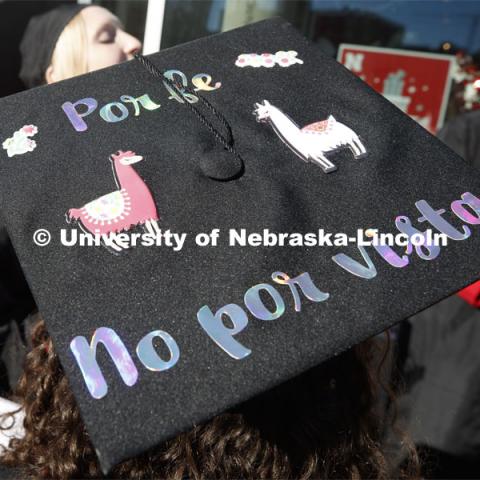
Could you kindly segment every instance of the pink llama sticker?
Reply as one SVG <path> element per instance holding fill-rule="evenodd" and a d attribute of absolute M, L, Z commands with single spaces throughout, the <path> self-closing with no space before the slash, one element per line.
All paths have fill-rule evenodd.
<path fill-rule="evenodd" d="M 66 214 L 67 222 L 76 221 L 85 232 L 105 237 L 111 234 L 126 232 L 139 225 L 148 233 L 152 235 L 159 233 L 157 209 L 150 191 L 145 183 L 131 165 L 144 159 L 131 151 L 120 151 L 110 156 L 113 170 L 118 189 L 89 202 L 79 209 L 75 208 L 70 209 Z M 117 253 L 129 248 L 128 243 L 119 239 L 114 239 L 107 244 Z"/>
<path fill-rule="evenodd" d="M 283 142 L 298 156 L 306 162 L 311 162 L 321 167 L 325 174 L 334 171 L 338 168 L 324 155 L 348 147 L 356 160 L 367 155 L 367 150 L 357 134 L 347 126 L 339 122 L 331 115 L 327 119 L 316 122 L 301 128 L 287 115 L 264 99 L 263 103 L 256 103 L 254 113 L 258 122 L 268 123 Z"/>
<path fill-rule="evenodd" d="M 12 157 L 15 155 L 20 155 L 29 152 L 33 151 L 37 146 L 36 142 L 29 137 L 35 136 L 38 132 L 38 128 L 34 125 L 25 125 L 20 129 L 15 132 L 12 137 L 8 138 L 4 141 L 2 145 L 3 149 L 7 151 L 8 157 Z"/>
<path fill-rule="evenodd" d="M 295 51 L 279 51 L 274 54 L 270 53 L 264 53 L 260 54 L 252 53 L 242 54 L 238 56 L 235 65 L 241 68 L 248 67 L 248 66 L 256 68 L 261 67 L 271 68 L 277 65 L 283 67 L 289 67 L 295 64 L 303 64 L 304 62 L 297 58 L 298 53 Z"/>

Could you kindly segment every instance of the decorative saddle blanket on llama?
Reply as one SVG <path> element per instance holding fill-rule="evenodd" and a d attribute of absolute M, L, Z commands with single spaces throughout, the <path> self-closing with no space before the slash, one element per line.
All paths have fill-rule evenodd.
<path fill-rule="evenodd" d="M 324 120 L 313 123 L 302 128 L 302 131 L 308 133 L 325 133 L 327 130 L 332 128 L 332 120 L 328 119 Z"/>
<path fill-rule="evenodd" d="M 103 226 L 106 224 L 110 225 L 118 223 L 120 220 L 124 220 L 129 215 L 131 208 L 128 193 L 124 188 L 105 195 L 86 204 L 81 210 L 82 213 L 85 219 L 88 223 Z"/>

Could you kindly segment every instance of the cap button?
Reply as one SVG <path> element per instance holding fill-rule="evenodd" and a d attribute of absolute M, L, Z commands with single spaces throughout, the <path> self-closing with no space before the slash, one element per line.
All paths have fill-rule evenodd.
<path fill-rule="evenodd" d="M 244 171 L 244 163 L 240 156 L 234 151 L 230 151 L 219 145 L 217 145 L 213 148 L 202 152 L 199 161 L 200 167 L 204 175 L 214 180 L 223 181 L 227 181 L 236 179 L 242 176 Z"/>

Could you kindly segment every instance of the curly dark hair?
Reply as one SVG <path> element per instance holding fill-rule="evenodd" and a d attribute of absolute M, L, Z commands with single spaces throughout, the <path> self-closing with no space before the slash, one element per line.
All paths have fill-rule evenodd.
<path fill-rule="evenodd" d="M 409 460 L 401 471 L 392 472 L 388 458 L 381 443 L 385 418 L 377 413 L 380 387 L 378 367 L 382 362 L 376 340 L 369 340 L 301 375 L 146 452 L 116 466 L 107 478 L 165 478 L 178 480 L 189 479 L 353 479 L 418 478 L 418 459 L 413 446 L 404 437 L 401 443 Z M 22 478 L 104 478 L 71 390 L 43 321 L 39 320 L 33 329 L 32 348 L 26 359 L 24 371 L 13 398 L 20 402 L 25 412 L 25 437 L 11 440 L 10 446 L 0 458 L 2 465 L 21 468 Z"/>

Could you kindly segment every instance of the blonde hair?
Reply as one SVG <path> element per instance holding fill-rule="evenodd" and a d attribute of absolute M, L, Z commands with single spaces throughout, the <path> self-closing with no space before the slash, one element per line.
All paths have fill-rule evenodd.
<path fill-rule="evenodd" d="M 57 81 L 62 80 L 86 73 L 88 72 L 87 55 L 87 46 L 86 27 L 84 19 L 80 11 L 67 25 L 62 32 L 57 41 L 52 57 L 51 63 L 56 73 Z"/>

